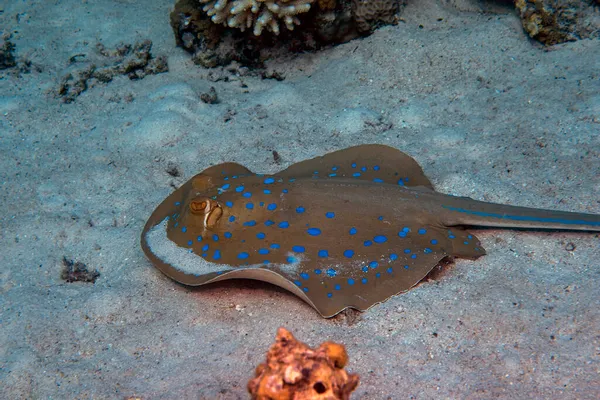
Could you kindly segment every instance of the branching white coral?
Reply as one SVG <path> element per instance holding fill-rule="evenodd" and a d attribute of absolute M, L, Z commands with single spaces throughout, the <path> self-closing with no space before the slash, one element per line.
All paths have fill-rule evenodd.
<path fill-rule="evenodd" d="M 204 5 L 203 9 L 214 23 L 223 25 L 243 31 L 252 27 L 254 35 L 259 36 L 265 28 L 275 34 L 279 34 L 280 30 L 280 22 L 283 22 L 288 30 L 293 30 L 295 25 L 299 25 L 300 22 L 296 15 L 309 11 L 314 0 L 198 0 Z"/>

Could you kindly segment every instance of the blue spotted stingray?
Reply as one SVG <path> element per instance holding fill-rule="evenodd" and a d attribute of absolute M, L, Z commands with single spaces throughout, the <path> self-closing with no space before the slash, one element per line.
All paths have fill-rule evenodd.
<path fill-rule="evenodd" d="M 473 226 L 600 231 L 600 215 L 564 212 L 495 204 L 437 193 L 415 160 L 394 148 L 380 145 L 361 145 L 300 162 L 274 175 L 255 174 L 239 164 L 225 163 L 211 167 L 195 176 L 165 199 L 151 215 L 142 233 L 141 244 L 145 253 L 158 269 L 171 278 L 186 285 L 202 285 L 227 279 L 244 278 L 266 281 L 289 290 L 310 304 L 324 317 L 330 317 L 349 307 L 363 311 L 393 295 L 409 290 L 422 279 L 445 257 L 454 256 L 474 259 L 486 253 L 477 238 L 462 227 Z"/>

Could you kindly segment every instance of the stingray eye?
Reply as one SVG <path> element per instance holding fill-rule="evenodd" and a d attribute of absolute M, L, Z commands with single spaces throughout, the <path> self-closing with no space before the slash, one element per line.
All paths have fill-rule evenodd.
<path fill-rule="evenodd" d="M 214 203 L 214 207 L 213 208 L 210 212 L 205 220 L 205 223 L 206 227 L 212 229 L 216 225 L 223 213 L 223 211 L 220 205 L 216 203 Z"/>
<path fill-rule="evenodd" d="M 195 200 L 190 202 L 190 211 L 194 214 L 207 214 L 210 210 L 210 205 L 208 201 L 207 200 L 199 201 Z"/>

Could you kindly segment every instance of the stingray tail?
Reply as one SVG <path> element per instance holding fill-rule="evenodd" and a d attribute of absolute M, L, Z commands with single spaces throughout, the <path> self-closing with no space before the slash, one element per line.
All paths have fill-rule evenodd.
<path fill-rule="evenodd" d="M 478 201 L 468 198 L 447 196 L 447 201 L 443 201 L 441 205 L 445 211 L 442 215 L 443 222 L 449 225 L 467 225 L 495 227 L 534 229 L 547 229 L 593 231 L 600 231 L 600 215 L 559 211 L 513 206 Z"/>

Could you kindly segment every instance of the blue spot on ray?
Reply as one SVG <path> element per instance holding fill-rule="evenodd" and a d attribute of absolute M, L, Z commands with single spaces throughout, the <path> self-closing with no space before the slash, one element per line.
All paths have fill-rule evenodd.
<path fill-rule="evenodd" d="M 387 241 L 387 237 L 383 235 L 378 235 L 374 237 L 373 240 L 376 243 L 385 243 Z"/>
<path fill-rule="evenodd" d="M 317 236 L 321 234 L 321 230 L 318 228 L 309 228 L 307 231 L 308 234 L 312 236 Z"/>

